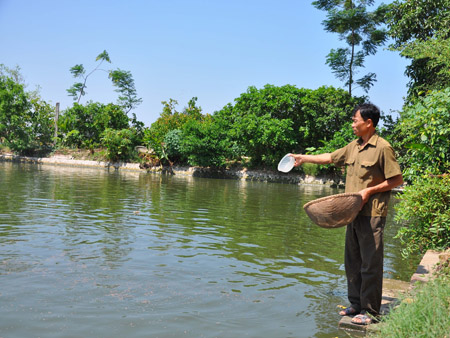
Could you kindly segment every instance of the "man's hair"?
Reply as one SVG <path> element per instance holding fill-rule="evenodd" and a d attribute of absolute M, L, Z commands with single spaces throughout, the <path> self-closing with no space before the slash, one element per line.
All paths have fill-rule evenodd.
<path fill-rule="evenodd" d="M 352 118 L 360 110 L 360 114 L 364 121 L 368 120 L 366 119 L 371 119 L 373 123 L 374 127 L 376 127 L 380 118 L 380 111 L 378 107 L 371 103 L 364 103 L 355 107 L 352 114 Z"/>

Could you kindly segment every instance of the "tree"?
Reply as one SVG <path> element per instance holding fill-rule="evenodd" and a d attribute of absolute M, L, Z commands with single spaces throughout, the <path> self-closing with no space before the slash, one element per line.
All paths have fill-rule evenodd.
<path fill-rule="evenodd" d="M 321 87 L 315 90 L 300 88 L 290 85 L 279 87 L 271 85 L 267 85 L 260 89 L 252 86 L 235 100 L 235 106 L 229 105 L 215 114 L 229 121 L 228 125 L 230 138 L 236 141 L 240 149 L 245 150 L 245 155 L 251 157 L 253 164 L 273 165 L 287 152 L 302 152 L 309 147 L 318 147 L 322 145 L 321 140 L 329 140 L 350 118 L 350 113 L 356 104 L 361 102 L 362 98 L 353 98 L 344 90 L 331 87 Z"/>
<path fill-rule="evenodd" d="M 405 178 L 410 182 L 419 177 L 427 176 L 429 174 L 442 174 L 450 171 L 450 87 L 440 91 L 433 91 L 424 97 L 419 98 L 415 104 L 405 107 L 401 114 L 396 130 L 396 136 L 399 140 L 398 142 L 399 148 L 405 149 L 400 158 L 400 162 L 405 169 L 404 174 Z"/>
<path fill-rule="evenodd" d="M 176 110 L 178 103 L 175 99 L 169 99 L 169 101 L 163 101 L 163 110 L 160 115 L 160 116 L 144 133 L 144 141 L 149 147 L 153 149 L 160 158 L 165 157 L 164 142 L 165 137 L 171 130 L 182 129 L 184 125 L 190 120 L 202 120 L 203 116 L 201 113 L 201 107 L 196 106 L 197 97 L 193 97 L 189 102 L 187 107 L 185 107 L 181 113 Z"/>
<path fill-rule="evenodd" d="M 399 51 L 404 58 L 411 59 L 411 64 L 407 66 L 405 74 L 410 78 L 408 96 L 409 103 L 415 98 L 426 93 L 431 90 L 440 89 L 450 86 L 449 56 L 450 20 L 450 0 L 415 0 L 401 1 L 397 0 L 390 4 L 387 14 L 387 22 L 390 36 L 395 40 L 390 46 L 391 50 Z"/>
<path fill-rule="evenodd" d="M 89 102 L 85 105 L 75 103 L 74 106 L 64 111 L 59 120 L 59 130 L 62 136 L 63 145 L 74 147 L 84 147 L 88 148 L 100 146 L 102 134 L 106 129 L 120 130 L 129 128 L 129 119 L 122 107 L 110 103 L 106 105 L 96 102 Z"/>
<path fill-rule="evenodd" d="M 0 64 L 0 141 L 13 150 L 23 154 L 30 153 L 37 150 L 47 150 L 51 146 L 53 133 L 53 108 L 40 98 L 37 91 L 29 93 L 26 92 L 22 83 L 23 79 L 18 68 L 14 69 L 10 69 Z"/>
<path fill-rule="evenodd" d="M 106 50 L 105 50 L 96 57 L 97 66 L 90 72 L 86 76 L 86 70 L 82 64 L 78 64 L 71 68 L 70 71 L 75 78 L 81 78 L 84 82 L 77 82 L 71 87 L 67 91 L 71 97 L 79 103 L 82 96 L 86 94 L 85 89 L 87 88 L 86 83 L 89 76 L 98 70 L 101 70 L 108 73 L 108 77 L 112 80 L 113 86 L 116 87 L 115 91 L 119 93 L 118 105 L 122 106 L 126 113 L 135 108 L 142 102 L 142 99 L 137 97 L 134 80 L 131 73 L 120 69 L 112 70 L 107 70 L 99 68 L 104 61 L 111 63 L 111 60 Z"/>
<path fill-rule="evenodd" d="M 191 165 L 196 165 L 206 167 L 224 167 L 230 157 L 230 153 L 232 149 L 232 145 L 228 142 L 227 133 L 227 129 L 221 125 L 220 121 L 215 120 L 213 116 L 208 115 L 202 120 L 190 119 L 183 127 L 183 133 L 181 143 L 182 154 L 188 158 L 188 163 Z"/>
<path fill-rule="evenodd" d="M 86 94 L 85 90 L 86 88 L 86 84 L 88 77 L 98 70 L 102 70 L 98 67 L 100 67 L 104 60 L 105 62 L 111 63 L 110 57 L 105 49 L 103 52 L 99 54 L 96 58 L 96 62 L 100 61 L 95 68 L 86 75 L 86 70 L 82 64 L 78 64 L 72 67 L 70 71 L 75 78 L 81 78 L 83 82 L 79 82 L 75 83 L 72 87 L 67 90 L 70 96 L 79 103 L 82 96 Z"/>
<path fill-rule="evenodd" d="M 400 196 L 400 202 L 395 207 L 396 211 L 395 220 L 404 224 L 399 230 L 396 236 L 404 246 L 401 254 L 406 257 L 413 253 L 423 253 L 428 250 L 444 250 L 448 248 L 450 244 L 450 177 L 419 177 L 411 184 L 406 186 L 404 191 Z"/>
<path fill-rule="evenodd" d="M 101 135 L 101 142 L 103 146 L 107 149 L 107 155 L 106 155 L 109 160 L 116 161 L 120 160 L 125 161 L 132 159 L 137 154 L 135 153 L 136 139 L 135 130 L 129 129 L 127 128 L 118 130 L 109 128 L 106 128 Z"/>
<path fill-rule="evenodd" d="M 142 103 L 142 99 L 137 97 L 137 93 L 135 87 L 134 80 L 130 72 L 117 69 L 109 72 L 109 76 L 112 80 L 113 84 L 116 88 L 116 93 L 117 91 L 120 95 L 118 100 L 118 104 L 124 108 L 127 113 L 141 103 Z"/>
<path fill-rule="evenodd" d="M 318 9 L 327 11 L 327 19 L 322 22 L 326 31 L 339 34 L 340 39 L 345 41 L 349 47 L 332 49 L 326 58 L 326 62 L 330 67 L 335 75 L 339 80 L 344 81 L 351 96 L 354 88 L 361 87 L 366 93 L 371 88 L 376 80 L 376 73 L 369 73 L 358 79 L 354 79 L 358 68 L 364 67 L 365 58 L 376 53 L 378 47 L 386 42 L 387 34 L 385 29 L 378 28 L 384 21 L 387 7 L 382 5 L 372 12 L 367 11 L 366 6 L 373 5 L 374 0 L 361 0 L 357 1 L 349 0 L 319 0 L 312 3 Z M 358 87 L 353 87 L 355 83 Z M 360 46 L 360 50 L 356 49 Z"/>
<path fill-rule="evenodd" d="M 27 115 L 31 107 L 31 105 L 24 90 L 23 85 L 16 82 L 11 78 L 2 76 L 0 79 L 0 138 L 4 140 L 6 145 L 8 146 L 13 150 L 21 151 L 27 148 L 27 146 L 30 140 L 27 130 Z"/>

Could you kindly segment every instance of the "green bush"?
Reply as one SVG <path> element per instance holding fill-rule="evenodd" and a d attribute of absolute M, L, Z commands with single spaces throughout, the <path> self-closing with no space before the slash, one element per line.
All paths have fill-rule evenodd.
<path fill-rule="evenodd" d="M 312 176 L 316 176 L 319 174 L 320 170 L 319 165 L 311 163 L 304 163 L 301 167 L 303 171 L 306 175 Z"/>
<path fill-rule="evenodd" d="M 406 187 L 403 193 L 400 197 L 401 201 L 395 206 L 396 211 L 395 220 L 404 224 L 399 230 L 397 236 L 405 247 L 402 251 L 402 255 L 406 257 L 412 253 L 417 252 L 422 253 L 429 249 L 441 250 L 450 247 L 450 177 L 431 177 L 417 180 L 412 184 Z"/>
<path fill-rule="evenodd" d="M 21 154 L 31 154 L 34 152 L 51 148 L 53 140 L 53 108 L 45 102 L 41 100 L 37 93 L 29 93 L 25 92 L 24 87 L 17 79 L 3 73 L 11 73 L 12 71 L 0 64 L 0 140 L 4 145 L 12 150 Z"/>
<path fill-rule="evenodd" d="M 73 147 L 94 148 L 100 146 L 102 142 L 101 139 L 103 132 L 107 129 L 121 130 L 129 127 L 129 119 L 127 115 L 120 106 L 112 104 L 104 104 L 89 101 L 85 106 L 74 102 L 74 105 L 63 112 L 59 119 L 58 125 L 62 141 L 64 146 Z"/>
<path fill-rule="evenodd" d="M 144 134 L 143 141 L 149 148 L 153 149 L 160 158 L 163 158 L 168 155 L 164 152 L 167 150 L 163 147 L 165 137 L 170 131 L 183 128 L 183 127 L 188 121 L 195 120 L 201 121 L 204 117 L 201 113 L 201 108 L 196 106 L 197 97 L 193 97 L 189 102 L 188 105 L 181 113 L 176 110 L 177 101 L 172 99 L 162 102 L 163 106 L 163 110 L 159 117 L 149 128 L 145 129 Z"/>
<path fill-rule="evenodd" d="M 226 136 L 226 131 L 209 115 L 202 121 L 191 120 L 183 126 L 182 152 L 188 156 L 188 162 L 190 165 L 206 167 L 225 167 L 232 147 Z"/>
<path fill-rule="evenodd" d="M 181 129 L 175 129 L 170 131 L 165 135 L 164 140 L 164 146 L 165 152 L 167 156 L 172 163 L 177 162 L 184 162 L 186 159 L 182 150 L 182 143 L 183 133 Z"/>
<path fill-rule="evenodd" d="M 135 144 L 133 141 L 135 136 L 132 130 L 128 129 L 115 130 L 110 128 L 107 128 L 102 135 L 102 145 L 108 150 L 106 155 L 109 160 L 116 161 L 126 161 L 135 158 L 136 154 L 135 149 Z"/>
<path fill-rule="evenodd" d="M 413 105 L 406 108 L 401 112 L 399 121 L 397 125 L 396 131 L 399 147 L 404 148 L 400 161 L 404 169 L 404 176 L 408 181 L 412 181 L 420 176 L 431 174 L 438 174 L 446 172 L 450 169 L 450 88 L 440 91 L 434 91 L 425 97 L 421 98 Z"/>
<path fill-rule="evenodd" d="M 316 90 L 304 89 L 289 85 L 279 87 L 271 85 L 267 85 L 260 90 L 252 86 L 237 98 L 234 105 L 229 104 L 213 115 L 226 121 L 228 139 L 235 141 L 242 155 L 249 156 L 253 165 L 260 165 L 274 167 L 281 157 L 288 152 L 302 152 L 309 147 L 318 147 L 322 145 L 321 140 L 330 140 L 334 133 L 340 131 L 345 123 L 350 120 L 350 112 L 356 104 L 362 102 L 364 98 L 352 98 L 346 91 L 329 87 L 322 87 Z"/>

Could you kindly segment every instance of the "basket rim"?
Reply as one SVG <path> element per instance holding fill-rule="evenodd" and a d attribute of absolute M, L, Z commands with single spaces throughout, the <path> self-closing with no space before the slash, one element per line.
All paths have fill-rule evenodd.
<path fill-rule="evenodd" d="M 307 208 L 309 206 L 332 198 L 350 196 L 359 196 L 361 199 L 362 201 L 362 197 L 361 194 L 357 193 L 339 193 L 341 194 L 336 194 L 327 196 L 320 198 L 307 202 L 304 206 L 304 208 Z"/>

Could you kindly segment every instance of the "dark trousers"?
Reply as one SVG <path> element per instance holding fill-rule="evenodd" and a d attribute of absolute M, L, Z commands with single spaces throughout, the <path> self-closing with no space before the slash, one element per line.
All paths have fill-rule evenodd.
<path fill-rule="evenodd" d="M 348 291 L 348 298 L 352 307 L 359 312 L 364 313 L 369 313 L 373 315 L 379 315 L 380 311 L 382 296 L 383 266 L 383 233 L 386 217 L 376 217 L 362 216 L 358 215 L 352 223 L 348 225 L 346 231 L 345 254 L 345 268 L 347 277 Z"/>

